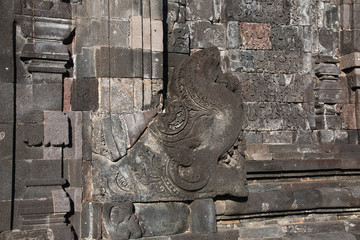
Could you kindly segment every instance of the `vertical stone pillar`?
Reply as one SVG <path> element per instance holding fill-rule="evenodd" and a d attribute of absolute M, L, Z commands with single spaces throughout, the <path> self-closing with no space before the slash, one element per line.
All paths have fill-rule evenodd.
<path fill-rule="evenodd" d="M 330 56 L 320 55 L 316 61 L 317 65 L 315 69 L 315 73 L 319 80 L 315 87 L 315 110 L 316 118 L 315 116 L 316 125 L 317 129 L 326 129 L 339 130 L 342 126 L 342 122 L 337 104 L 344 102 L 344 96 L 341 85 L 339 79 L 340 70 L 337 66 L 338 60 Z"/>
<path fill-rule="evenodd" d="M 0 79 L 0 97 L 1 95 L 0 116 L 0 214 L 1 218 L 0 225 L 0 232 L 7 230 L 10 230 L 12 221 L 11 217 L 12 205 L 13 163 L 13 138 L 14 116 L 14 72 L 13 49 L 13 29 L 14 13 L 13 0 L 5 0 L 0 2 L 0 18 L 2 25 L 0 29 L 0 33 L 2 37 L 0 44 L 0 70 L 1 74 Z"/>
<path fill-rule="evenodd" d="M 344 118 L 346 124 L 349 129 L 359 129 L 360 127 L 360 53 L 360 23 L 359 19 L 360 3 L 356 1 L 341 1 L 340 10 L 340 19 L 342 27 L 340 34 L 341 39 L 340 46 L 340 68 L 345 74 L 349 90 L 349 102 L 347 106 L 347 113 Z"/>

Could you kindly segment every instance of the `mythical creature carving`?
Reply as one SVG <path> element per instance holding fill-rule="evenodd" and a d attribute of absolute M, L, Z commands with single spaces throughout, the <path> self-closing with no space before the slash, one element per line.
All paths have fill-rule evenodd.
<path fill-rule="evenodd" d="M 175 70 L 168 86 L 168 97 L 165 103 L 165 111 L 157 115 L 148 126 L 139 139 L 123 158 L 116 162 L 112 162 L 103 159 L 99 161 L 100 175 L 107 179 L 101 195 L 117 200 L 149 201 L 160 200 L 179 200 L 212 197 L 219 195 L 246 196 L 247 192 L 245 176 L 244 159 L 241 153 L 241 142 L 242 106 L 238 79 L 230 74 L 224 74 L 220 67 L 220 53 L 217 48 L 213 47 L 195 53 L 190 57 L 183 60 Z M 105 164 L 111 164 L 110 171 L 103 170 Z"/>

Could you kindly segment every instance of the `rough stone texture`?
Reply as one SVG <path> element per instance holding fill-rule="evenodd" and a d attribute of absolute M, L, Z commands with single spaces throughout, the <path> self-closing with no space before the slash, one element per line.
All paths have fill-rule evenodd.
<path fill-rule="evenodd" d="M 183 203 L 177 203 L 164 203 L 142 204 L 135 204 L 136 213 L 141 219 L 140 225 L 143 230 L 143 237 L 155 236 L 168 235 L 179 234 L 183 233 L 188 230 L 189 225 L 189 221 L 190 209 L 188 205 Z"/>
<path fill-rule="evenodd" d="M 272 48 L 270 40 L 270 24 L 262 23 L 246 23 L 242 22 L 240 26 L 241 32 L 242 43 L 242 47 L 245 49 L 270 49 Z"/>

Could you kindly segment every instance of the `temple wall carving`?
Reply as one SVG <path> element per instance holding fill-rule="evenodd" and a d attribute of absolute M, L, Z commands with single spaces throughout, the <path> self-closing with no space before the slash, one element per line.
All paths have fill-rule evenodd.
<path fill-rule="evenodd" d="M 359 106 L 360 70 L 359 20 L 360 2 L 352 0 L 128 0 L 1 0 L 0 5 L 1 32 L 0 53 L 0 164 L 0 239 L 230 239 L 359 239 L 359 141 L 360 111 Z"/>

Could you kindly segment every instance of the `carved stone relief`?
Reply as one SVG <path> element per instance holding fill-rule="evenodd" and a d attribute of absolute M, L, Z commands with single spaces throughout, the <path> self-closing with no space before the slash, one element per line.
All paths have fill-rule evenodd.
<path fill-rule="evenodd" d="M 93 120 L 94 136 L 101 145 L 94 146 L 94 160 L 95 168 L 94 177 L 99 179 L 100 184 L 95 186 L 94 193 L 101 199 L 141 201 L 174 200 L 182 200 L 211 197 L 219 195 L 246 196 L 247 192 L 245 176 L 244 162 L 239 141 L 241 128 L 242 112 L 240 92 L 238 80 L 230 74 L 223 74 L 220 68 L 220 54 L 218 48 L 212 47 L 198 52 L 183 60 L 175 70 L 172 78 L 168 86 L 168 97 L 165 103 L 165 111 L 154 118 L 134 145 L 130 144 L 129 131 L 131 125 L 128 120 L 131 116 L 120 116 L 101 114 L 94 115 Z M 144 127 L 150 121 L 153 114 L 145 114 L 142 119 Z M 123 134 L 113 134 L 115 129 L 124 129 Z M 123 151 L 112 151 L 116 147 Z M 114 121 L 121 118 L 125 121 Z"/>

